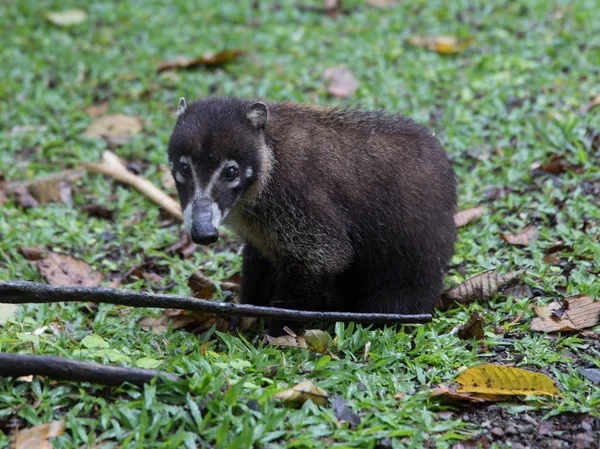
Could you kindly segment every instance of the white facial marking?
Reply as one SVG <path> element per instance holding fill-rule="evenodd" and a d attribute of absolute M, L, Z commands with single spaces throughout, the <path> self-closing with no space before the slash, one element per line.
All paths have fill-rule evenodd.
<path fill-rule="evenodd" d="M 184 229 L 189 236 L 191 234 L 192 222 L 192 208 L 193 200 L 187 204 L 187 205 L 183 212 Z"/>
<path fill-rule="evenodd" d="M 215 228 L 218 228 L 221 223 L 222 219 L 222 214 L 220 209 L 217 203 L 213 202 L 211 205 L 212 219 L 212 223 Z"/>
<path fill-rule="evenodd" d="M 232 181 L 228 182 L 228 186 L 229 188 L 233 188 L 237 187 L 240 183 L 240 178 L 238 177 Z"/>
<path fill-rule="evenodd" d="M 252 168 L 248 167 L 246 170 L 245 174 L 247 178 L 250 178 L 252 176 L 253 172 Z"/>

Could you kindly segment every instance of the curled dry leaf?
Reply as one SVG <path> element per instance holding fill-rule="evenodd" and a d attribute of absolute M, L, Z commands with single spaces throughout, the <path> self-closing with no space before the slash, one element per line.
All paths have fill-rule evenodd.
<path fill-rule="evenodd" d="M 331 336 L 327 332 L 317 329 L 313 330 L 306 330 L 303 336 L 296 336 L 293 332 L 288 332 L 288 335 L 284 335 L 279 337 L 265 336 L 265 339 L 268 344 L 272 346 L 291 347 L 296 347 L 304 349 L 308 349 L 314 352 L 323 354 L 328 353 L 329 345 L 332 340 Z"/>
<path fill-rule="evenodd" d="M 82 23 L 87 19 L 87 15 L 85 11 L 78 9 L 69 9 L 64 11 L 50 12 L 46 13 L 46 19 L 50 22 L 57 26 L 66 27 L 76 25 Z"/>
<path fill-rule="evenodd" d="M 139 133 L 143 128 L 143 122 L 139 117 L 120 114 L 108 115 L 98 118 L 91 123 L 84 132 L 84 135 L 91 138 L 104 138 L 110 145 L 117 146 L 123 145 L 128 142 L 130 136 Z"/>
<path fill-rule="evenodd" d="M 532 243 L 538 238 L 539 234 L 539 230 L 533 225 L 529 225 L 521 232 L 517 234 L 510 234 L 500 233 L 500 238 L 504 241 L 510 244 L 524 247 L 528 246 Z"/>
<path fill-rule="evenodd" d="M 204 299 L 210 299 L 218 289 L 220 286 L 221 291 L 226 291 L 239 292 L 240 288 L 239 282 L 236 282 L 237 275 L 232 276 L 228 279 L 221 282 L 217 282 L 205 276 L 198 271 L 194 272 L 188 280 L 188 285 L 192 291 L 193 297 Z"/>
<path fill-rule="evenodd" d="M 157 68 L 157 72 L 160 72 L 171 69 L 188 69 L 200 66 L 219 66 L 233 61 L 244 55 L 247 52 L 240 50 L 225 49 L 219 52 L 208 52 L 201 56 L 195 58 L 179 57 L 173 60 L 160 63 Z"/>
<path fill-rule="evenodd" d="M 479 206 L 459 211 L 454 216 L 454 220 L 456 227 L 461 227 L 466 225 L 476 220 L 482 216 L 483 212 L 483 207 Z"/>
<path fill-rule="evenodd" d="M 312 381 L 308 380 L 304 380 L 291 388 L 278 393 L 274 395 L 274 398 L 287 403 L 298 403 L 300 404 L 310 400 L 318 405 L 323 405 L 326 403 L 329 396 L 326 391 L 314 385 Z"/>
<path fill-rule="evenodd" d="M 554 154 L 548 162 L 540 164 L 541 163 L 534 163 L 531 167 L 531 171 L 533 176 L 543 173 L 555 174 L 556 175 L 564 173 L 568 171 L 572 171 L 576 173 L 581 173 L 583 166 L 581 165 L 575 165 L 571 164 L 565 159 L 564 155 Z"/>
<path fill-rule="evenodd" d="M 358 83 L 351 71 L 344 67 L 336 67 L 325 70 L 323 77 L 330 82 L 327 88 L 328 93 L 338 98 L 348 98 L 353 96 L 358 88 Z"/>
<path fill-rule="evenodd" d="M 460 400 L 474 402 L 485 402 L 502 401 L 506 400 L 509 396 L 502 394 L 499 395 L 495 394 L 469 393 L 470 392 L 457 392 L 457 385 L 445 385 L 443 384 L 429 394 L 429 396 L 444 396 L 456 400 Z"/>
<path fill-rule="evenodd" d="M 53 285 L 68 286 L 79 286 L 94 287 L 99 286 L 104 279 L 104 275 L 96 271 L 85 261 L 66 254 L 56 253 L 49 250 L 47 256 L 37 263 L 38 270 L 45 277 L 49 284 Z"/>
<path fill-rule="evenodd" d="M 307 349 L 306 340 L 304 336 L 285 335 L 277 337 L 273 337 L 269 335 L 265 335 L 265 340 L 267 344 L 272 346 L 289 347 L 296 347 L 304 349 Z"/>
<path fill-rule="evenodd" d="M 581 295 L 576 295 L 565 299 L 563 304 L 555 301 L 546 306 L 534 307 L 537 316 L 532 321 L 530 329 L 534 331 L 549 332 L 562 332 L 577 331 L 594 326 L 598 323 L 598 316 L 600 312 L 600 301 L 595 301 L 592 297 Z"/>
<path fill-rule="evenodd" d="M 448 310 L 454 303 L 463 304 L 467 304 L 477 299 L 486 300 L 490 299 L 503 287 L 518 279 L 523 274 L 525 270 L 519 270 L 508 273 L 504 275 L 499 274 L 497 270 L 490 270 L 479 274 L 452 288 L 442 293 L 436 303 L 435 307 L 441 310 Z"/>
<path fill-rule="evenodd" d="M 184 327 L 190 323 L 194 322 L 195 318 L 191 316 L 185 311 L 177 309 L 165 309 L 160 316 L 156 318 L 152 317 L 143 317 L 138 320 L 138 323 L 144 331 L 151 331 L 154 333 L 160 333 L 168 330 L 170 325 L 172 326 L 173 330 L 179 329 Z"/>
<path fill-rule="evenodd" d="M 457 335 L 462 339 L 468 339 L 475 338 L 478 340 L 484 340 L 484 333 L 482 317 L 480 315 L 476 310 L 471 316 L 467 322 L 458 330 Z"/>
<path fill-rule="evenodd" d="M 16 449 L 51 449 L 52 446 L 48 439 L 63 435 L 66 429 L 66 421 L 54 421 L 47 423 L 37 425 L 27 429 L 19 430 L 13 435 L 14 447 Z"/>
<path fill-rule="evenodd" d="M 26 259 L 30 261 L 38 261 L 42 259 L 46 256 L 46 249 L 39 247 L 20 247 L 19 250 Z"/>
<path fill-rule="evenodd" d="M 559 393 L 551 378 L 545 375 L 518 368 L 491 364 L 483 364 L 463 371 L 457 376 L 456 381 L 458 385 L 457 392 L 512 395 L 558 395 Z"/>
<path fill-rule="evenodd" d="M 471 37 L 462 39 L 452 36 L 416 36 L 409 39 L 408 41 L 411 45 L 424 48 L 442 54 L 451 54 L 458 53 L 468 48 L 472 43 L 474 39 Z"/>

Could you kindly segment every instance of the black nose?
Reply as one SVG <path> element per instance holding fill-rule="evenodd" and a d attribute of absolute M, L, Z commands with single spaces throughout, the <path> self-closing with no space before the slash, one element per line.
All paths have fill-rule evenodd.
<path fill-rule="evenodd" d="M 204 245 L 208 245 L 216 242 L 219 238 L 219 234 L 217 229 L 211 226 L 210 228 L 202 228 L 198 226 L 193 226 L 191 230 L 190 236 L 193 242 L 197 244 Z"/>

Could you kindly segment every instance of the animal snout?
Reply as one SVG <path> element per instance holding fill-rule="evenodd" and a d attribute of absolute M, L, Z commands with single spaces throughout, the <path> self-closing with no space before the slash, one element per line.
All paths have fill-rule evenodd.
<path fill-rule="evenodd" d="M 193 242 L 197 244 L 204 245 L 212 244 L 218 240 L 219 236 L 218 230 L 210 223 L 202 224 L 204 223 L 194 223 L 191 229 L 190 236 Z"/>

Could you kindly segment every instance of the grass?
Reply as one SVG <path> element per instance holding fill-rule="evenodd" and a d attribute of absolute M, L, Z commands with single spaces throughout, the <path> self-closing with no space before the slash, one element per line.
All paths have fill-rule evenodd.
<path fill-rule="evenodd" d="M 53 441 L 54 447 L 186 447 L 343 448 L 451 447 L 455 442 L 485 432 L 485 426 L 464 418 L 472 410 L 426 396 L 430 389 L 453 378 L 459 368 L 486 362 L 509 363 L 547 373 L 556 380 L 564 396 L 559 399 L 527 398 L 500 406 L 516 412 L 538 410 L 547 417 L 568 412 L 600 414 L 600 388 L 577 374 L 580 366 L 600 367 L 600 348 L 590 335 L 548 337 L 528 330 L 533 305 L 546 304 L 565 293 L 599 296 L 600 154 L 592 139 L 600 134 L 600 107 L 586 111 L 581 108 L 600 92 L 600 11 L 595 1 L 409 1 L 386 10 L 367 6 L 363 1 L 344 1 L 350 12 L 334 18 L 298 7 L 298 3 L 320 6 L 318 1 L 241 2 L 230 0 L 195 2 L 139 1 L 95 2 L 15 0 L 0 8 L 0 170 L 9 181 L 31 179 L 98 158 L 106 144 L 80 136 L 91 120 L 83 110 L 91 104 L 109 100 L 111 112 L 141 116 L 145 130 L 116 152 L 142 166 L 144 176 L 160 184 L 159 164 L 166 165 L 166 146 L 179 96 L 193 98 L 226 94 L 327 105 L 342 103 L 401 112 L 429 125 L 450 152 L 459 182 L 460 209 L 483 203 L 487 211 L 480 220 L 461 229 L 446 282 L 452 286 L 488 268 L 504 272 L 528 267 L 527 281 L 535 297 L 516 298 L 501 293 L 494 300 L 438 315 L 432 325 L 380 330 L 340 324 L 330 328 L 340 360 L 299 349 L 280 349 L 263 345 L 261 333 L 194 335 L 178 330 L 159 335 L 141 331 L 136 319 L 161 312 L 102 305 L 95 311 L 76 305 L 31 305 L 23 308 L 0 332 L 1 352 L 45 354 L 131 366 L 148 357 L 160 362 L 159 369 L 187 376 L 184 384 L 106 389 L 95 386 L 35 378 L 31 383 L 0 378 L 0 447 L 7 445 L 11 420 L 23 427 L 65 418 L 68 432 Z M 240 269 L 239 255 L 227 249 L 202 249 L 186 261 L 163 250 L 179 239 L 179 225 L 159 227 L 160 211 L 138 193 L 98 175 L 86 175 L 74 187 L 74 205 L 52 204 L 23 211 L 12 200 L 0 207 L 0 279 L 43 281 L 37 271 L 18 251 L 21 246 L 42 246 L 81 257 L 104 273 L 121 273 L 150 259 L 162 267 L 162 285 L 174 282 L 171 293 L 187 294 L 186 279 L 201 263 L 216 280 Z M 344 398 L 363 420 L 356 431 L 336 423 L 333 408 L 306 403 L 297 410 L 271 400 L 273 394 L 306 378 Z M 225 48 L 246 49 L 247 56 L 223 69 L 155 73 L 159 62 L 180 55 L 194 56 Z M 470 49 L 449 57 L 406 45 L 412 35 L 446 34 L 476 38 Z M 322 71 L 337 64 L 349 67 L 361 85 L 353 99 L 340 102 L 328 97 Z M 486 334 L 482 345 L 464 341 L 448 332 L 476 309 L 484 315 Z M 583 169 L 577 173 L 532 177 L 530 165 L 548 160 L 556 153 Z M 89 20 L 69 28 L 58 28 L 43 19 L 46 12 L 82 6 Z M 499 232 L 519 232 L 530 222 L 540 227 L 540 238 L 527 249 L 501 242 Z M 81 208 L 90 201 L 116 209 L 113 222 L 89 217 Z M 544 252 L 559 240 L 572 247 L 555 266 L 544 262 Z M 112 356 L 82 347 L 84 336 L 99 334 L 113 350 Z M 125 287 L 148 290 L 150 286 L 143 278 Z M 20 133 L 10 131 L 24 125 L 43 127 Z M 361 358 L 367 341 L 372 345 L 367 362 Z M 440 411 L 455 411 L 450 420 L 440 419 Z"/>

